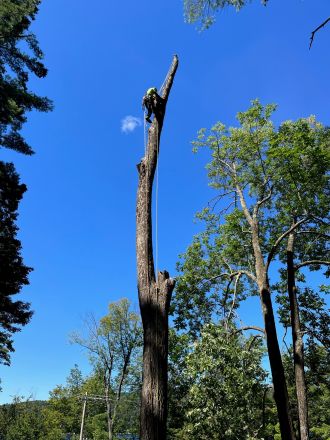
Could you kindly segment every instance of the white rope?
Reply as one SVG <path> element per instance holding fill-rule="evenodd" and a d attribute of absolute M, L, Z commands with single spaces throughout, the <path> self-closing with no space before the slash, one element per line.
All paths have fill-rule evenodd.
<path fill-rule="evenodd" d="M 145 156 L 146 158 L 147 150 L 147 142 L 146 125 L 146 111 L 143 112 L 144 128 L 144 148 Z"/>
<path fill-rule="evenodd" d="M 155 259 L 156 279 L 158 275 L 158 203 L 159 181 L 159 149 L 158 128 L 158 124 L 156 124 L 157 130 L 156 134 L 157 144 L 156 148 L 157 148 L 156 154 L 157 154 L 156 178 L 155 209 Z M 148 179 L 148 160 L 147 156 L 148 148 L 147 142 L 148 142 L 147 136 L 147 132 L 148 128 L 147 128 L 145 116 L 145 111 L 144 113 L 144 145 L 146 164 L 146 184 Z M 162 88 L 165 83 L 167 78 L 165 78 Z M 147 197 L 147 186 L 146 188 L 146 199 Z M 146 207 L 147 205 L 147 198 L 146 200 Z M 147 248 L 145 252 L 148 252 Z"/>
<path fill-rule="evenodd" d="M 157 130 L 157 155 L 156 180 L 156 192 L 155 196 L 156 200 L 155 207 L 155 250 L 156 272 L 156 278 L 158 275 L 158 199 L 159 179 L 159 148 L 158 139 L 159 141 L 158 134 L 158 128 Z"/>

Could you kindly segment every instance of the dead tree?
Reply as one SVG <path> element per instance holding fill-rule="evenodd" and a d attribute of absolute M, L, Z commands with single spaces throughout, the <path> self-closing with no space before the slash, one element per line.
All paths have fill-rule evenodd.
<path fill-rule="evenodd" d="M 168 315 L 170 302 L 175 283 L 167 271 L 159 272 L 156 279 L 154 265 L 152 239 L 152 218 L 151 214 L 153 182 L 158 159 L 160 138 L 164 119 L 167 102 L 178 64 L 178 59 L 175 55 L 165 80 L 161 95 L 154 112 L 155 116 L 148 133 L 148 140 L 146 154 L 138 165 L 139 180 L 137 197 L 136 216 L 137 229 L 136 236 L 138 287 L 139 301 L 144 333 L 143 368 L 143 378 L 141 400 L 140 440 L 166 440 L 167 406 L 168 334 Z"/>

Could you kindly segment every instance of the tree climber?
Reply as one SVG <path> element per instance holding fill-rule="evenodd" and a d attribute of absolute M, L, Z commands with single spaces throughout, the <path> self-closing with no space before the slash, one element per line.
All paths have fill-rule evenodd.
<path fill-rule="evenodd" d="M 148 89 L 142 100 L 142 109 L 147 109 L 147 115 L 145 116 L 145 120 L 150 123 L 152 122 L 150 118 L 153 112 L 155 115 L 155 111 L 157 111 L 157 107 L 160 102 L 161 102 L 162 98 L 158 95 L 156 86 Z"/>

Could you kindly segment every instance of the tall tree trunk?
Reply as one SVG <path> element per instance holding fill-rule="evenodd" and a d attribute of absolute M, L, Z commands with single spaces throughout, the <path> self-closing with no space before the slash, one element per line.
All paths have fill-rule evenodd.
<path fill-rule="evenodd" d="M 295 435 L 292 422 L 291 412 L 285 376 L 278 340 L 275 321 L 268 278 L 259 242 L 257 219 L 254 219 L 254 223 L 252 227 L 252 239 L 255 258 L 256 272 L 261 302 L 264 321 L 268 353 L 272 376 L 275 403 L 276 403 L 280 429 L 282 440 L 295 440 Z"/>
<path fill-rule="evenodd" d="M 141 401 L 140 440 L 166 440 L 167 408 L 168 332 L 168 314 L 171 297 L 175 282 L 166 271 L 159 272 L 156 280 L 153 257 L 151 209 L 153 181 L 159 153 L 159 144 L 168 97 L 171 89 L 178 64 L 178 59 L 175 55 L 165 80 L 161 100 L 155 111 L 155 117 L 149 130 L 147 150 L 146 156 L 142 159 L 138 166 L 139 180 L 137 197 L 136 218 L 137 225 L 136 242 L 138 285 L 139 300 L 144 333 L 143 368 L 143 376 Z"/>
<path fill-rule="evenodd" d="M 306 387 L 304 367 L 304 354 L 302 332 L 300 322 L 299 307 L 297 297 L 297 290 L 295 280 L 294 255 L 294 233 L 291 233 L 288 238 L 287 251 L 287 278 L 288 294 L 290 302 L 290 311 L 292 334 L 294 361 L 295 384 L 297 400 L 300 437 L 300 440 L 309 440 L 308 415 L 308 408 L 306 391 Z"/>

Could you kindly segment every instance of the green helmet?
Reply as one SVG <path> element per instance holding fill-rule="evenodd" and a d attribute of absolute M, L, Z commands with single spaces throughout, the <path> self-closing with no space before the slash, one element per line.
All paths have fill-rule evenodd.
<path fill-rule="evenodd" d="M 157 93 L 157 88 L 155 87 L 150 88 L 148 89 L 146 94 L 149 96 Z"/>

